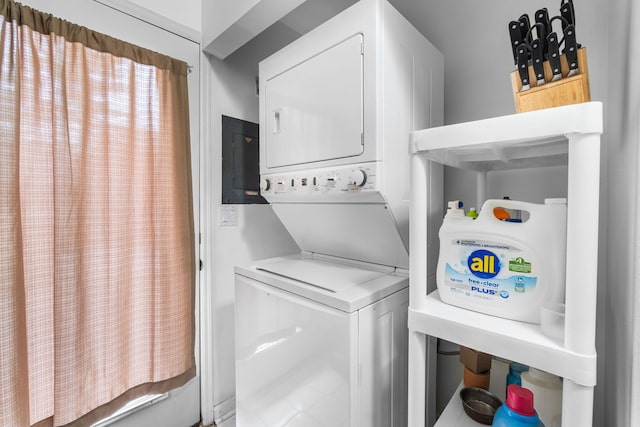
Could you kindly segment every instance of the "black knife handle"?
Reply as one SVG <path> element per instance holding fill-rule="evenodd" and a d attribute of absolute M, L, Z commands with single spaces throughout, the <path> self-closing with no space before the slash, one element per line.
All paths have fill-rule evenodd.
<path fill-rule="evenodd" d="M 562 20 L 562 29 L 564 33 L 568 25 L 573 25 L 575 30 L 576 21 L 575 23 L 575 11 L 574 6 L 572 1 L 568 1 L 561 4 L 560 13 L 561 11 L 561 17 L 565 19 Z M 575 45 L 578 50 L 582 46 L 576 41 Z"/>
<path fill-rule="evenodd" d="M 518 64 L 517 48 L 524 40 L 522 36 L 521 37 L 520 24 L 518 21 L 511 21 L 509 24 L 509 31 L 512 48 L 513 55 L 514 59 L 514 64 Z"/>
<path fill-rule="evenodd" d="M 522 43 L 517 46 L 517 62 L 518 72 L 521 80 L 522 86 L 521 92 L 530 89 L 528 62 L 528 51 L 527 47 L 525 43 Z"/>
<path fill-rule="evenodd" d="M 543 45 L 542 40 L 538 39 L 534 39 L 531 44 L 531 59 L 534 72 L 536 80 L 536 85 L 543 84 L 545 79 L 544 74 L 544 68 L 543 61 L 544 63 Z"/>
<path fill-rule="evenodd" d="M 575 27 L 572 25 L 568 25 L 564 31 L 564 44 L 565 48 L 564 51 L 568 66 L 570 75 L 576 74 L 579 68 L 577 50 L 577 44 L 576 40 Z"/>
<path fill-rule="evenodd" d="M 535 23 L 540 25 L 538 26 L 539 38 L 543 40 L 546 40 L 547 35 L 551 32 L 551 27 L 549 15 L 547 8 L 543 8 L 535 11 Z M 548 51 L 548 47 L 546 41 L 543 45 L 543 50 L 546 55 Z"/>
<path fill-rule="evenodd" d="M 568 25 L 575 25 L 575 13 L 572 2 L 566 2 L 561 5 L 560 11 L 561 15 L 566 21 L 563 21 L 562 27 L 563 31 Z"/>
<path fill-rule="evenodd" d="M 551 29 L 550 28 L 549 22 L 550 20 L 549 13 L 547 8 L 541 8 L 534 13 L 536 13 L 535 20 L 536 23 L 541 23 L 545 24 L 547 30 Z"/>
<path fill-rule="evenodd" d="M 528 35 L 531 26 L 529 16 L 526 14 L 524 14 L 520 16 L 518 20 L 520 27 L 521 36 L 521 40 L 527 43 L 529 42 Z"/>
<path fill-rule="evenodd" d="M 554 31 L 547 35 L 548 55 L 547 57 L 553 74 L 552 81 L 558 80 L 562 77 L 560 61 L 559 44 L 557 35 Z"/>

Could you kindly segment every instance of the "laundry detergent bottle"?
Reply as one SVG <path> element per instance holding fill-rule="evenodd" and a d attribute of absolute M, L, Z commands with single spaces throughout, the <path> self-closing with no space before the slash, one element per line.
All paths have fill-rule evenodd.
<path fill-rule="evenodd" d="M 519 201 L 492 199 L 485 202 L 476 220 L 464 215 L 461 208 L 450 205 L 439 232 L 440 250 L 436 274 L 436 279 L 440 297 L 443 302 L 476 311 L 505 318 L 533 323 L 540 323 L 540 306 L 548 302 L 564 302 L 566 246 L 566 199 L 546 199 L 544 205 Z M 510 212 L 518 212 L 517 217 L 510 217 Z"/>
<path fill-rule="evenodd" d="M 562 393 L 563 383 L 561 378 L 557 376 L 535 368 L 531 368 L 526 372 L 522 372 L 521 377 L 521 386 L 530 390 L 534 394 L 536 405 L 536 410 L 541 420 L 548 426 L 559 425 L 562 415 Z"/>
<path fill-rule="evenodd" d="M 499 407 L 494 416 L 492 426 L 497 427 L 545 427 L 543 423 L 539 418 L 534 406 L 534 396 L 531 391 L 514 384 L 510 384 L 507 389 L 507 397 L 504 403 Z"/>
<path fill-rule="evenodd" d="M 506 378 L 506 382 L 507 386 L 510 384 L 514 384 L 522 386 L 521 374 L 529 370 L 529 366 L 515 362 L 511 362 L 509 366 L 509 371 Z"/>

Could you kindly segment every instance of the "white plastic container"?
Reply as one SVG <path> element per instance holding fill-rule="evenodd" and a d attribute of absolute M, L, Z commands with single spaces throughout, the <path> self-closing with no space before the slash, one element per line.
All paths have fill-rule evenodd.
<path fill-rule="evenodd" d="M 548 427 L 560 426 L 562 410 L 562 381 L 559 377 L 531 367 L 528 371 L 521 374 L 522 387 L 526 388 L 532 391 L 534 395 L 535 407 L 541 420 Z"/>
<path fill-rule="evenodd" d="M 437 269 L 437 284 L 442 302 L 501 317 L 540 324 L 540 306 L 551 302 L 560 303 L 564 301 L 566 238 L 566 199 L 546 199 L 544 205 L 511 200 L 487 200 L 476 220 L 465 215 L 456 203 L 452 203 L 440 229 L 440 251 Z M 518 211 L 522 222 L 510 222 L 498 219 L 494 213 L 496 208 L 506 211 Z"/>
<path fill-rule="evenodd" d="M 491 370 L 490 388 L 489 390 L 500 399 L 504 401 L 506 398 L 507 376 L 509 372 L 510 361 L 493 356 Z"/>
<path fill-rule="evenodd" d="M 541 308 L 541 329 L 544 334 L 561 342 L 564 342 L 565 307 L 565 304 L 557 303 L 546 303 Z"/>

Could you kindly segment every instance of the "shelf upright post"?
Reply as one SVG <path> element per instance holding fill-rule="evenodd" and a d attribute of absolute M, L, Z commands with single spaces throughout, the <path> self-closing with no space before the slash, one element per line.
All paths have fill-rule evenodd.
<path fill-rule="evenodd" d="M 428 217 L 431 219 L 428 190 L 442 184 L 442 166 L 433 164 L 421 154 L 416 153 L 411 156 L 411 202 L 412 206 L 410 212 L 410 308 L 416 310 L 424 310 L 424 302 L 428 291 L 427 283 L 429 274 L 434 272 L 428 272 L 429 264 L 428 247 L 430 241 L 436 241 L 435 236 L 430 236 Z M 436 387 L 436 356 L 437 338 L 427 336 L 420 332 L 409 330 L 408 369 L 410 373 L 408 381 L 408 426 L 413 427 L 433 426 L 436 419 L 435 397 Z"/>
<path fill-rule="evenodd" d="M 569 146 L 567 208 L 566 307 L 565 334 L 565 345 L 569 350 L 582 354 L 588 355 L 595 353 L 596 300 L 597 295 L 598 236 L 585 237 L 584 233 L 598 230 L 599 212 L 599 202 L 600 136 L 596 134 L 568 134 Z"/>
<path fill-rule="evenodd" d="M 426 295 L 426 286 L 427 266 L 426 257 L 427 239 L 427 225 L 425 220 L 427 211 L 426 176 L 427 161 L 419 154 L 412 154 L 410 162 L 411 188 L 410 233 L 410 308 L 423 309 L 421 295 Z M 427 401 L 426 378 L 426 366 L 427 356 L 426 336 L 416 331 L 409 330 L 408 355 L 408 370 L 410 374 L 408 380 L 408 425 L 412 427 L 425 426 L 426 409 L 424 405 Z"/>
<path fill-rule="evenodd" d="M 476 188 L 476 204 L 478 212 L 481 210 L 482 206 L 487 199 L 486 192 L 487 186 L 487 171 L 483 170 L 477 172 Z"/>
<path fill-rule="evenodd" d="M 567 134 L 569 155 L 568 166 L 568 182 L 566 282 L 565 346 L 568 350 L 585 355 L 595 354 L 595 344 L 597 287 L 598 235 L 585 238 L 584 232 L 598 230 L 599 213 L 600 159 L 600 135 L 595 133 L 576 134 Z M 563 399 L 567 408 L 579 408 L 581 410 L 563 411 L 563 425 L 592 425 L 593 411 L 593 387 L 581 385 L 565 378 L 563 393 Z"/>
<path fill-rule="evenodd" d="M 411 205 L 409 222 L 410 230 L 410 275 L 412 282 L 410 288 L 410 305 L 413 310 L 424 310 L 424 298 L 427 293 L 427 271 L 428 265 L 427 258 L 428 236 L 428 198 L 427 191 L 429 187 L 428 178 L 428 160 L 418 152 L 411 156 L 410 170 L 411 178 Z"/>

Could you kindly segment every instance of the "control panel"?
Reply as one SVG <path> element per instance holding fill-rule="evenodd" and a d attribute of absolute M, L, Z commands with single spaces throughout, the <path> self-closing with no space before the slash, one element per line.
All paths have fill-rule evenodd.
<path fill-rule="evenodd" d="M 262 175 L 260 185 L 261 195 L 268 199 L 280 199 L 285 198 L 294 200 L 319 199 L 338 197 L 349 197 L 379 192 L 378 182 L 383 182 L 380 178 L 381 170 L 378 163 L 366 163 L 346 166 L 313 169 L 275 174 Z"/>

